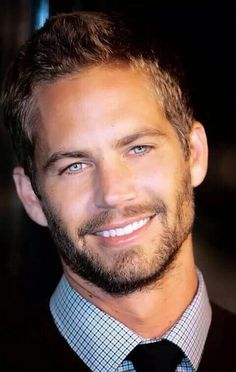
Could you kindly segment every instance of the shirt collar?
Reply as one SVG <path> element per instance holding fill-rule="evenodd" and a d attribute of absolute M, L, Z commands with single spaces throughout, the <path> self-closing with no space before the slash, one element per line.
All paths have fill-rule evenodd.
<path fill-rule="evenodd" d="M 186 309 L 180 318 L 168 332 L 162 337 L 178 345 L 183 351 L 196 371 L 199 366 L 211 321 L 212 313 L 209 301 L 205 284 L 201 272 L 197 270 L 198 278 L 198 289 L 196 294 L 190 305 Z"/>
<path fill-rule="evenodd" d="M 75 352 L 86 364 L 91 370 L 102 371 L 106 370 L 115 371 L 129 353 L 141 342 L 149 342 L 133 332 L 124 325 L 108 315 L 91 303 L 85 299 L 71 287 L 63 275 L 50 301 L 50 309 L 56 325 L 58 329 L 70 346 Z M 198 272 L 198 277 L 199 281 L 198 290 L 192 302 L 172 328 L 161 337 L 171 341 L 178 345 L 183 351 L 196 371 L 199 364 L 210 324 L 211 320 L 211 310 L 204 281 L 200 272 Z"/>

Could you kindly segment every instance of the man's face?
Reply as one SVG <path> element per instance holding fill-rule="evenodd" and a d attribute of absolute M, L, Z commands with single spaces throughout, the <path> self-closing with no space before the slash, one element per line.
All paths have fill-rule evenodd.
<path fill-rule="evenodd" d="M 65 269 L 73 272 L 106 291 L 115 294 L 125 294 L 141 288 L 155 281 L 166 271 L 182 244 L 190 233 L 193 221 L 193 205 L 189 166 L 184 157 L 182 148 L 175 132 L 158 103 L 148 79 L 140 73 L 126 68 L 91 68 L 91 69 L 37 89 L 37 103 L 41 116 L 40 133 L 36 146 L 35 155 L 43 209 L 62 258 L 65 264 Z"/>

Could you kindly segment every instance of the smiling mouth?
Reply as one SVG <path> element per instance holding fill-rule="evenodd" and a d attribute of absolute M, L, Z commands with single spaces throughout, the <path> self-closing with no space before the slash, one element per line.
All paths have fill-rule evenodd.
<path fill-rule="evenodd" d="M 148 218 L 141 219 L 127 225 L 123 227 L 121 227 L 114 229 L 99 231 L 94 234 L 97 236 L 98 236 L 106 238 L 115 237 L 119 237 L 123 236 L 128 235 L 140 229 L 144 226 L 150 221 L 151 217 L 146 217 Z"/>

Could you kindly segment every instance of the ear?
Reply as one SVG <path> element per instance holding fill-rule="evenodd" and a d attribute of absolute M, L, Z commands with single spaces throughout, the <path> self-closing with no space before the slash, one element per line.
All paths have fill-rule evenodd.
<path fill-rule="evenodd" d="M 206 134 L 204 128 L 200 122 L 194 122 L 192 130 L 190 136 L 190 152 L 191 150 L 190 159 L 190 166 L 192 185 L 194 187 L 198 186 L 204 179 L 206 175 L 208 162 L 208 150 L 207 139 Z"/>
<path fill-rule="evenodd" d="M 13 177 L 19 199 L 20 199 L 28 215 L 33 221 L 42 226 L 47 226 L 47 221 L 41 206 L 41 204 L 38 198 L 33 190 L 30 179 L 25 173 L 23 167 L 15 167 L 13 173 Z"/>

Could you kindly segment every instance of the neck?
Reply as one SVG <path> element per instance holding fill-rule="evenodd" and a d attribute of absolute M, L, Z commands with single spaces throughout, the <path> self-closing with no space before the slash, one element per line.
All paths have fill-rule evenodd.
<path fill-rule="evenodd" d="M 153 285 L 145 289 L 126 296 L 114 297 L 106 293 L 75 275 L 65 268 L 65 274 L 71 286 L 84 297 L 105 312 L 125 325 L 136 333 L 145 338 L 161 337 L 167 330 L 169 330 L 182 314 L 186 308 L 191 302 L 197 290 L 197 279 L 195 266 L 193 256 L 191 237 L 189 237 L 182 246 L 171 269 L 167 271 L 163 278 Z"/>

